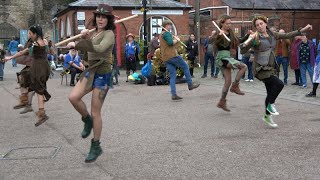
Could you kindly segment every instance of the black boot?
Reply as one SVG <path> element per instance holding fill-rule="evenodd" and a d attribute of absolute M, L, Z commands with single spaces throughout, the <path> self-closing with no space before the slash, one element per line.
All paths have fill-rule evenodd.
<path fill-rule="evenodd" d="M 173 95 L 172 98 L 172 100 L 176 101 L 179 100 L 183 99 L 183 98 L 177 95 Z"/>
<path fill-rule="evenodd" d="M 193 68 L 191 68 L 189 69 L 191 77 L 194 78 L 193 72 Z"/>
<path fill-rule="evenodd" d="M 313 89 L 311 93 L 310 91 L 310 93 L 305 96 L 307 97 L 316 97 L 316 93 L 319 83 L 313 83 Z"/>
<path fill-rule="evenodd" d="M 191 90 L 198 88 L 200 85 L 200 83 L 194 83 L 194 82 L 190 85 L 188 85 L 188 89 Z"/>
<path fill-rule="evenodd" d="M 103 153 L 102 148 L 101 148 L 99 140 L 95 141 L 94 140 L 93 138 L 91 141 L 91 143 L 90 152 L 88 154 L 85 160 L 86 163 L 94 162 L 98 157 L 99 156 Z"/>
<path fill-rule="evenodd" d="M 89 115 L 87 115 L 87 116 L 83 118 L 82 116 L 82 120 L 84 123 L 84 128 L 81 134 L 82 138 L 86 138 L 90 135 L 91 131 L 91 130 L 93 127 L 93 121 L 91 116 Z"/>

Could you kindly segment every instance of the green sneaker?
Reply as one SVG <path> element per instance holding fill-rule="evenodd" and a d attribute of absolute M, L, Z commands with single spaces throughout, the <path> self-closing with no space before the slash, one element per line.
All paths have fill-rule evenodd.
<path fill-rule="evenodd" d="M 267 109 L 268 112 L 272 115 L 279 115 L 279 113 L 276 109 L 274 104 L 271 104 L 269 103 L 266 109 Z"/>
<path fill-rule="evenodd" d="M 275 124 L 272 118 L 272 115 L 264 115 L 263 120 L 267 125 L 273 128 L 277 128 L 278 126 L 276 123 Z"/>

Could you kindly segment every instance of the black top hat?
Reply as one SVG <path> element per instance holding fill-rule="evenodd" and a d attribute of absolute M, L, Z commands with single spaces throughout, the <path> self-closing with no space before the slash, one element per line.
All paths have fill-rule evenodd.
<path fill-rule="evenodd" d="M 113 10 L 114 9 L 110 6 L 106 4 L 99 4 L 95 12 L 92 13 L 96 14 L 100 14 L 110 16 L 110 15 L 113 16 L 112 12 Z"/>

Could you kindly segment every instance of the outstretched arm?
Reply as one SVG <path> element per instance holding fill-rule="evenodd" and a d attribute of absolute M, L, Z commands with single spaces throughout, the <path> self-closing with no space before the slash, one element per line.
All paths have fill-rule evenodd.
<path fill-rule="evenodd" d="M 28 53 L 29 48 L 27 48 L 19 52 L 12 56 L 5 57 L 4 60 L 6 62 L 12 59 L 14 59 Z"/>
<path fill-rule="evenodd" d="M 302 32 L 306 32 L 310 30 L 312 30 L 312 25 L 308 24 L 309 25 L 304 26 L 306 27 L 300 28 L 298 30 L 287 33 L 282 33 L 274 32 L 276 39 L 289 39 L 299 35 L 301 35 Z"/>

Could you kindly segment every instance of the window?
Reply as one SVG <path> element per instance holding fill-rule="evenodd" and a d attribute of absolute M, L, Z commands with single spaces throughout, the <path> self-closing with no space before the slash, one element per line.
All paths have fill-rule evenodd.
<path fill-rule="evenodd" d="M 154 16 L 150 18 L 149 19 L 147 22 L 148 23 L 147 25 L 148 29 L 147 30 L 148 34 L 147 41 L 150 41 L 152 38 L 154 33 L 160 34 L 162 31 L 162 29 L 160 25 L 162 25 L 162 23 L 164 20 L 168 20 L 172 22 L 173 25 L 171 30 L 172 34 L 176 35 L 177 33 L 176 28 L 173 22 L 166 17 L 162 16 Z M 144 27 L 142 23 L 140 30 L 140 39 L 143 40 L 144 38 L 143 39 Z"/>
<path fill-rule="evenodd" d="M 65 36 L 65 32 L 63 31 L 65 31 L 64 26 L 64 21 L 60 20 L 60 38 L 63 38 Z"/>
<path fill-rule="evenodd" d="M 71 25 L 69 15 L 67 18 L 67 27 L 66 36 L 71 36 Z"/>

